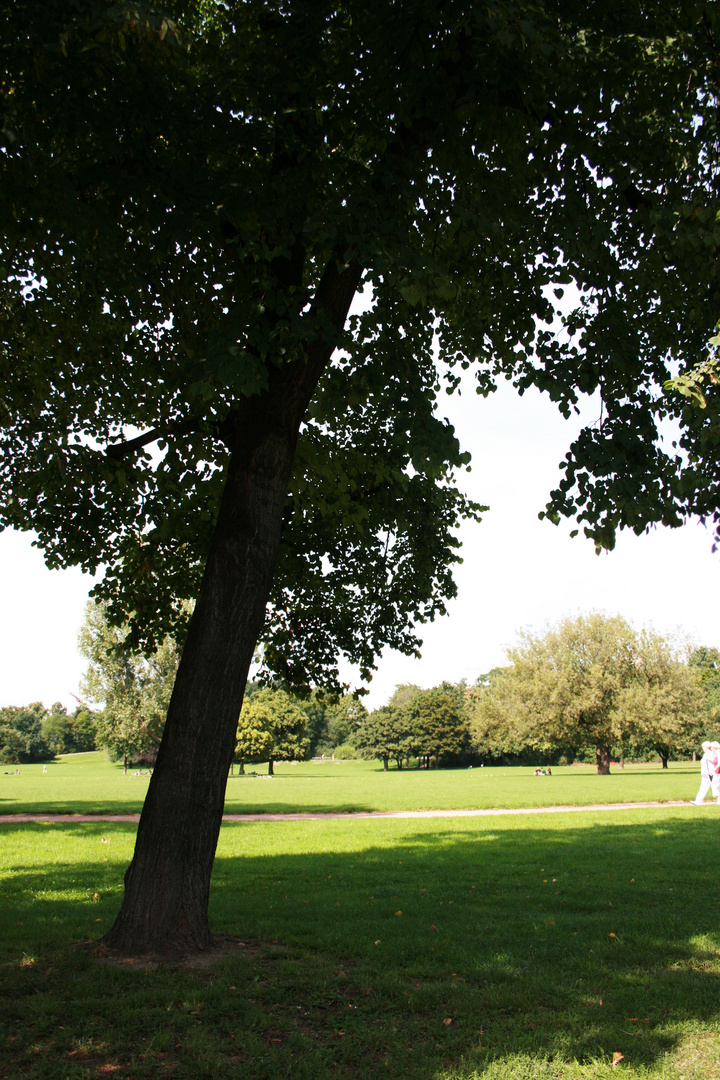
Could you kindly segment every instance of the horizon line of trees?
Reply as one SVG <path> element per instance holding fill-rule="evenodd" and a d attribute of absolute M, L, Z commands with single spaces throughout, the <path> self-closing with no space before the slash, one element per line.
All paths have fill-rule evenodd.
<path fill-rule="evenodd" d="M 7 706 L 0 708 L 0 764 L 11 765 L 50 761 L 60 754 L 86 752 L 97 748 L 95 715 L 80 703 L 70 715 L 61 702 L 55 702 L 49 710 L 40 702 L 34 702 L 24 706 Z"/>
<path fill-rule="evenodd" d="M 665 768 L 671 758 L 695 756 L 703 739 L 720 726 L 720 650 L 705 646 L 692 649 L 685 642 L 646 630 L 637 631 L 621 617 L 593 614 L 565 620 L 539 634 L 523 632 L 508 653 L 508 665 L 480 676 L 474 685 L 445 682 L 427 690 L 413 684 L 399 684 L 386 705 L 369 712 L 358 696 L 330 697 L 315 689 L 299 694 L 287 686 L 249 683 L 238 723 L 234 761 L 242 774 L 245 764 L 267 762 L 271 775 L 276 761 L 306 760 L 319 755 L 380 760 L 387 771 L 392 761 L 397 768 L 514 763 L 548 765 L 595 760 L 599 772 L 608 773 L 611 759 L 646 760 L 657 755 Z M 89 601 L 79 647 L 90 663 L 81 690 L 97 710 L 81 703 L 70 716 L 60 702 L 47 709 L 41 703 L 0 709 L 0 764 L 51 760 L 55 755 L 104 747 L 111 759 L 153 764 L 179 659 L 175 644 L 167 637 L 150 657 L 141 657 L 125 648 L 125 629 L 112 626 L 103 605 Z"/>

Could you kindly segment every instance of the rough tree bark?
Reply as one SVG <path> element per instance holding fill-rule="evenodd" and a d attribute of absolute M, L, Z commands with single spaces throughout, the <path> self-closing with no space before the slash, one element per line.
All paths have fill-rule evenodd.
<path fill-rule="evenodd" d="M 206 949 L 212 945 L 208 916 L 210 878 L 223 811 L 226 785 L 235 745 L 237 723 L 250 664 L 263 621 L 279 545 L 285 501 L 300 424 L 318 380 L 333 351 L 332 345 L 317 341 L 306 349 L 304 358 L 271 370 L 269 390 L 240 404 L 227 427 L 231 454 L 219 515 L 168 712 L 164 734 L 140 820 L 133 859 L 125 875 L 125 895 L 117 919 L 103 940 L 110 949 L 128 954 L 180 955 Z M 317 291 L 317 303 L 341 328 L 362 274 L 360 266 L 330 264 Z"/>

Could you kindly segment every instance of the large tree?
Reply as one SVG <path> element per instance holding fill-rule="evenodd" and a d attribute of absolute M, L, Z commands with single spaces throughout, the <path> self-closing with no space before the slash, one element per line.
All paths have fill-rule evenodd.
<path fill-rule="evenodd" d="M 456 365 L 476 365 L 479 393 L 489 393 L 499 375 L 546 390 L 567 415 L 582 393 L 600 392 L 604 421 L 575 442 L 552 514 L 579 512 L 596 543 L 612 545 L 615 527 L 641 527 L 652 515 L 678 524 L 684 509 L 676 459 L 661 450 L 656 425 L 676 399 L 657 400 L 672 358 L 692 364 L 717 315 L 716 251 L 717 10 L 701 0 L 570 2 L 410 0 L 402 4 L 285 0 L 171 0 L 162 8 L 142 2 L 125 7 L 96 0 L 0 0 L 3 48 L 0 237 L 2 291 L 0 500 L 3 524 L 34 529 L 50 563 L 106 568 L 99 592 L 117 626 L 130 616 L 129 645 L 151 648 L 171 632 L 180 639 L 188 620 L 181 599 L 197 597 L 118 918 L 107 943 L 128 951 L 205 948 L 211 940 L 206 911 L 210 876 L 248 666 L 261 633 L 268 666 L 289 683 L 331 683 L 342 651 L 368 675 L 380 648 L 418 649 L 415 625 L 445 610 L 457 554 L 452 530 L 462 516 L 478 513 L 454 488 L 453 472 L 466 463 L 451 429 L 435 412 L 438 392 L 457 384 Z M 574 281 L 582 299 L 559 335 L 551 325 L 561 290 Z M 348 315 L 361 288 L 366 304 Z"/>
<path fill-rule="evenodd" d="M 544 753 L 551 749 L 593 747 L 599 774 L 609 774 L 612 747 L 622 749 L 624 743 L 654 747 L 665 761 L 673 747 L 681 748 L 696 739 L 702 703 L 698 679 L 688 665 L 682 648 L 676 642 L 650 631 L 637 631 L 621 617 L 595 613 L 573 619 L 568 618 L 541 633 L 521 632 L 518 644 L 507 651 L 510 664 L 475 692 L 473 723 L 476 740 L 498 747 L 532 747 Z"/>

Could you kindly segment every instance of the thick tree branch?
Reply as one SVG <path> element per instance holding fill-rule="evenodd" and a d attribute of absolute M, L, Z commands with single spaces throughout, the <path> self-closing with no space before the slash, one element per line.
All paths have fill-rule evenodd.
<path fill-rule="evenodd" d="M 167 428 L 154 428 L 132 439 L 110 444 L 105 448 L 105 455 L 111 459 L 119 461 L 161 438 L 170 437 L 180 434 L 186 434 L 197 429 L 200 421 L 197 417 L 181 421 Z"/>

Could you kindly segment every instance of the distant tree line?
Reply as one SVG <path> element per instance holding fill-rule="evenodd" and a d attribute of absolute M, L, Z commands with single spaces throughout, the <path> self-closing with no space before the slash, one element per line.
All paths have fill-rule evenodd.
<path fill-rule="evenodd" d="M 508 664 L 480 677 L 474 686 L 446 682 L 427 690 L 411 684 L 398 686 L 387 704 L 369 713 L 357 696 L 329 697 L 314 689 L 301 694 L 282 684 L 249 683 L 238 722 L 235 761 L 241 773 L 248 764 L 267 762 L 271 774 L 276 762 L 320 757 L 378 759 L 384 768 L 437 767 L 490 763 L 555 764 L 594 759 L 599 772 L 608 772 L 611 759 L 641 760 L 658 756 L 665 768 L 670 758 L 694 755 L 704 738 L 716 737 L 720 729 L 720 650 L 708 647 L 689 649 L 683 642 L 645 630 L 637 631 L 622 618 L 593 614 L 566 620 L 540 634 L 523 633 L 508 654 Z M 178 661 L 178 649 L 169 637 L 147 658 L 126 649 L 126 628 L 113 626 L 102 604 L 89 603 L 79 645 L 90 663 L 81 690 L 92 707 L 79 707 L 71 717 L 59 703 L 48 711 L 40 704 L 0 710 L 0 762 L 46 761 L 56 754 L 103 747 L 114 760 L 152 762 L 160 740 Z"/>
<path fill-rule="evenodd" d="M 56 755 L 94 750 L 96 746 L 96 725 L 93 713 L 80 705 L 70 716 L 63 704 L 56 702 L 49 711 L 39 701 L 25 706 L 11 706 L 0 708 L 0 764 L 20 764 L 52 760 Z"/>

